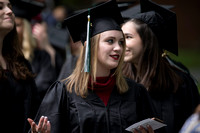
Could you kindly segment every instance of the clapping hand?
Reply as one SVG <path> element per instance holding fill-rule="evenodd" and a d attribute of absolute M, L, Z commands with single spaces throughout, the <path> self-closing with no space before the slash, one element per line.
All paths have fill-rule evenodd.
<path fill-rule="evenodd" d="M 32 119 L 28 118 L 28 121 L 31 126 L 31 133 L 50 133 L 51 129 L 51 127 L 50 122 L 49 122 L 47 117 L 41 116 L 40 121 L 39 119 L 39 124 L 37 125 Z"/>

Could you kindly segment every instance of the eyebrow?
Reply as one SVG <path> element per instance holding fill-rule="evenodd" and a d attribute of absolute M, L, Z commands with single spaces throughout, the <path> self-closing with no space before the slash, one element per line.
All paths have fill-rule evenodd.
<path fill-rule="evenodd" d="M 128 33 L 124 33 L 124 35 L 132 35 L 134 34 Z"/>
<path fill-rule="evenodd" d="M 0 0 L 0 4 L 7 4 L 9 6 L 12 4 L 10 2 L 6 3 L 7 2 L 1 2 Z"/>

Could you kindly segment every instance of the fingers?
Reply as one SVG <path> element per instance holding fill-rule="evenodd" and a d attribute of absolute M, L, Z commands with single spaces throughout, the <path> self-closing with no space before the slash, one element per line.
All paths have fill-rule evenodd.
<path fill-rule="evenodd" d="M 147 125 L 148 132 L 150 133 L 154 133 L 154 131 L 151 126 Z"/>
<path fill-rule="evenodd" d="M 134 128 L 133 133 L 139 133 L 139 132 L 136 128 L 135 130 Z"/>
<path fill-rule="evenodd" d="M 50 133 L 51 129 L 51 125 L 49 121 L 47 121 L 47 131 L 46 129 L 45 133 Z"/>
<path fill-rule="evenodd" d="M 34 122 L 32 119 L 28 118 L 27 121 L 28 121 L 31 126 L 33 121 Z"/>
<path fill-rule="evenodd" d="M 29 123 L 31 126 L 32 131 L 30 132 L 34 133 L 37 133 L 37 126 L 33 120 L 29 118 L 27 119 Z"/>
<path fill-rule="evenodd" d="M 45 117 L 44 116 L 40 116 L 42 117 L 40 118 L 37 131 L 40 132 L 42 131 L 42 129 Z"/>
<path fill-rule="evenodd" d="M 42 116 L 40 119 L 38 126 L 38 127 L 37 131 L 43 133 L 50 133 L 51 127 L 50 122 L 49 122 L 47 117 Z"/>
<path fill-rule="evenodd" d="M 29 118 L 27 119 L 29 123 L 31 126 L 32 133 L 39 133 L 37 132 L 44 133 L 50 133 L 51 129 L 51 127 L 50 122 L 49 122 L 47 117 L 41 116 L 40 121 L 39 119 L 39 123 L 37 126 L 36 124 L 33 120 Z"/>
<path fill-rule="evenodd" d="M 47 126 L 48 118 L 46 117 L 44 117 L 44 121 L 42 127 L 42 131 L 46 132 L 47 128 Z"/>
<path fill-rule="evenodd" d="M 140 126 L 138 127 L 140 132 L 143 133 L 148 133 L 146 129 L 142 126 Z"/>
<path fill-rule="evenodd" d="M 154 133 L 154 131 L 151 126 L 147 125 L 146 128 L 146 130 L 143 126 L 139 126 L 138 128 L 133 130 L 133 133 Z"/>

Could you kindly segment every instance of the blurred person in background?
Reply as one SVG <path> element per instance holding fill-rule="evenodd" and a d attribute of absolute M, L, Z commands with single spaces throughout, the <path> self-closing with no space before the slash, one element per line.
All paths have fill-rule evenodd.
<path fill-rule="evenodd" d="M 36 74 L 35 81 L 38 89 L 40 102 L 42 100 L 45 93 L 48 88 L 56 79 L 56 71 L 53 63 L 52 62 L 50 54 L 44 50 L 39 48 L 38 45 L 37 41 L 34 37 L 32 33 L 31 19 L 39 13 L 40 13 L 43 7 L 37 7 L 39 6 L 33 3 L 19 0 L 18 1 L 18 2 L 13 4 L 13 12 L 15 13 L 16 17 L 15 19 L 17 31 L 20 43 L 22 47 L 22 51 L 25 56 L 25 58 L 30 62 L 34 73 Z M 43 41 L 44 45 L 46 45 L 44 39 Z"/>
<path fill-rule="evenodd" d="M 194 113 L 186 120 L 183 126 L 179 132 L 180 133 L 200 133 L 200 103 L 196 108 Z"/>
<path fill-rule="evenodd" d="M 76 63 L 81 51 L 82 44 L 81 41 L 79 41 L 75 43 L 73 41 L 71 37 L 70 39 L 70 45 L 69 43 L 70 47 L 68 51 L 67 52 L 67 54 L 68 52 L 67 57 L 63 65 L 59 75 L 58 80 L 60 80 L 64 79 L 70 75 L 71 75 L 71 74 L 76 66 Z"/>
<path fill-rule="evenodd" d="M 1 108 L 0 111 L 1 117 L 1 121 L 0 128 L 8 133 L 27 133 L 30 127 L 26 119 L 29 117 L 34 117 L 39 106 L 39 102 L 37 96 L 38 96 L 37 92 L 37 88 L 34 79 L 34 75 L 30 64 L 25 58 L 23 54 L 21 45 L 18 41 L 18 37 L 16 29 L 15 20 L 15 16 L 12 10 L 12 6 L 9 0 L 0 0 L 0 104 Z M 12 121 L 14 118 L 17 122 Z M 8 123 L 12 123 L 13 122 L 12 126 Z"/>
<path fill-rule="evenodd" d="M 69 51 L 69 33 L 68 33 L 66 28 L 63 24 L 64 17 L 65 18 L 66 18 L 68 14 L 68 10 L 65 6 L 57 5 L 59 6 L 52 7 L 52 11 L 47 9 L 51 7 L 47 7 L 38 15 L 39 16 L 34 18 L 33 31 L 34 36 L 36 39 L 38 43 L 39 48 L 47 51 L 51 57 L 52 63 L 55 67 L 56 71 L 56 76 L 57 78 L 59 74 L 63 64 L 67 57 L 67 51 Z"/>
<path fill-rule="evenodd" d="M 153 102 L 153 107 L 156 113 L 156 117 L 164 121 L 168 125 L 158 131 L 165 133 L 177 133 L 180 129 L 185 121 L 193 112 L 196 107 L 200 102 L 200 98 L 198 90 L 196 85 L 194 81 L 188 73 L 187 69 L 181 69 L 184 67 L 180 67 L 170 59 L 164 50 L 169 51 L 177 55 L 178 53 L 178 49 L 176 19 L 176 14 L 167 9 L 163 8 L 155 3 L 147 0 L 140 0 L 141 11 L 142 13 L 137 14 L 131 19 L 122 25 L 122 29 L 125 35 L 126 41 L 126 52 L 124 60 L 126 62 L 123 71 L 125 76 L 128 77 L 145 86 L 149 93 Z"/>
<path fill-rule="evenodd" d="M 46 51 L 50 57 L 50 62 L 53 67 L 55 71 L 55 76 L 56 80 L 60 72 L 60 70 L 63 64 L 64 60 L 62 56 L 60 54 L 52 45 L 49 39 L 49 38 L 53 37 L 52 38 L 54 37 L 48 35 L 50 34 L 47 33 L 48 28 L 45 22 L 41 22 L 43 23 L 35 23 L 32 30 L 34 38 L 36 39 L 38 49 L 43 50 L 41 51 Z M 52 31 L 55 32 L 52 34 L 57 34 L 57 32 L 56 31 Z M 67 44 L 66 42 L 65 46 Z M 60 40 L 55 40 L 58 41 Z"/>

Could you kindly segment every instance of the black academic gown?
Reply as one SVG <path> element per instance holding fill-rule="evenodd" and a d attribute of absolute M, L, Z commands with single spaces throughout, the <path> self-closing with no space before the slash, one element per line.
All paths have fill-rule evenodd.
<path fill-rule="evenodd" d="M 56 81 L 57 77 L 56 73 L 56 69 L 52 66 L 51 61 L 50 55 L 45 51 L 43 50 L 36 50 L 38 49 L 34 50 L 34 57 L 31 63 L 31 64 L 33 71 L 36 75 L 35 81 L 37 86 L 40 98 L 40 100 L 42 100 L 47 90 L 50 86 L 52 84 Z"/>
<path fill-rule="evenodd" d="M 175 93 L 168 94 L 162 95 L 159 94 L 159 95 L 154 94 L 153 96 L 151 93 L 151 97 L 153 102 L 153 106 L 157 117 L 164 121 L 167 125 L 168 126 L 159 130 L 159 131 L 163 133 L 178 133 L 185 121 L 194 111 L 194 110 L 200 102 L 200 98 L 197 86 L 195 84 L 193 79 L 191 78 L 189 73 L 187 73 L 177 70 L 177 74 L 181 76 L 184 82 L 179 87 L 177 92 Z"/>
<path fill-rule="evenodd" d="M 8 77 L 5 79 L 0 79 L 0 118 L 1 122 L 0 127 L 1 131 L 0 132 L 13 133 L 27 133 L 30 128 L 30 126 L 27 120 L 27 118 L 34 118 L 40 103 L 39 102 L 37 98 L 37 90 L 34 79 L 28 80 L 24 80 L 16 81 L 12 73 L 8 70 L 3 70 L 5 74 Z M 27 64 L 29 62 L 25 61 L 28 66 L 30 70 L 31 69 L 30 64 Z"/>
<path fill-rule="evenodd" d="M 109 101 L 107 106 L 105 106 L 98 96 L 90 90 L 89 90 L 87 98 L 82 98 L 74 93 L 75 92 L 70 93 L 66 91 L 66 86 L 62 83 L 58 81 L 53 84 L 48 90 L 38 111 L 38 113 L 35 120 L 37 124 L 41 116 L 47 116 L 50 121 L 52 127 L 50 128 L 52 129 L 51 133 L 121 133 L 125 132 L 125 128 L 126 128 L 134 123 L 147 118 L 153 117 L 153 114 L 150 101 L 149 100 L 149 96 L 145 88 L 141 86 L 130 80 L 126 80 L 128 81 L 129 88 L 128 92 L 123 94 L 119 94 L 115 88 L 111 94 Z"/>

